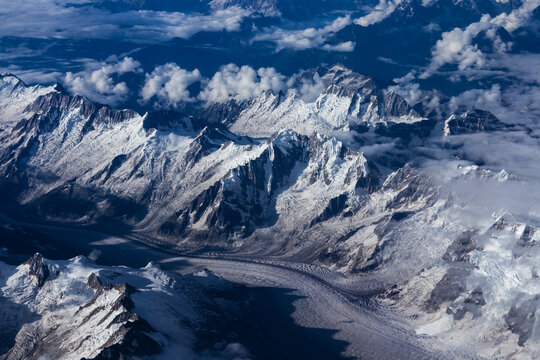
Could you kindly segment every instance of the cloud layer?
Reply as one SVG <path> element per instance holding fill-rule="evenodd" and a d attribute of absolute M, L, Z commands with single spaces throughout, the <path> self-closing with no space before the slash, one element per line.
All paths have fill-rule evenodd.
<path fill-rule="evenodd" d="M 251 15 L 248 10 L 235 7 L 215 11 L 209 14 L 186 14 L 178 12 L 172 12 L 141 10 L 130 10 L 122 12 L 114 12 L 94 6 L 94 2 L 82 0 L 77 1 L 55 0 L 21 0 L 3 2 L 0 11 L 0 36 L 9 36 L 39 38 L 57 38 L 78 39 L 82 38 L 103 39 L 119 39 L 142 43 L 149 43 L 169 40 L 175 38 L 188 38 L 197 32 L 206 31 L 237 31 L 245 17 Z"/>

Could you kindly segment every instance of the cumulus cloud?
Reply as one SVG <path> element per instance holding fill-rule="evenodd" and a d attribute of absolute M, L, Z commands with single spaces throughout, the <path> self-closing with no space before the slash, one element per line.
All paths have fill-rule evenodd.
<path fill-rule="evenodd" d="M 141 91 L 142 102 L 147 102 L 153 99 L 157 99 L 155 105 L 159 107 L 177 107 L 181 103 L 192 102 L 196 100 L 190 95 L 189 86 L 201 80 L 202 76 L 198 69 L 191 71 L 181 69 L 177 64 L 169 63 L 164 65 L 156 67 L 152 73 L 146 75 L 145 83 Z"/>
<path fill-rule="evenodd" d="M 230 100 L 243 101 L 250 100 L 260 95 L 265 91 L 270 90 L 276 93 L 282 91 L 289 96 L 294 94 L 309 103 L 314 102 L 326 86 L 318 73 L 302 71 L 289 77 L 278 72 L 273 67 L 255 69 L 247 65 L 241 66 L 233 64 L 224 65 L 210 78 L 205 78 L 198 69 L 191 71 L 183 69 L 171 62 L 157 67 L 150 73 L 145 75 L 145 82 L 140 92 L 140 103 L 147 103 L 153 100 L 156 107 L 177 108 L 186 103 L 200 101 L 207 103 L 222 103 Z M 202 83 L 200 92 L 196 95 L 190 91 L 190 86 L 198 82 Z"/>
<path fill-rule="evenodd" d="M 504 12 L 493 19 L 493 23 L 499 26 L 504 27 L 507 31 L 512 32 L 519 28 L 528 24 L 533 14 L 534 10 L 540 6 L 540 0 L 527 0 L 523 2 L 522 6 L 514 10 L 508 14 Z"/>
<path fill-rule="evenodd" d="M 256 70 L 248 66 L 239 67 L 234 64 L 224 65 L 209 81 L 206 81 L 203 91 L 199 95 L 199 99 L 208 102 L 224 102 L 233 99 L 240 101 L 251 99 L 259 95 L 266 90 L 272 90 L 276 92 L 286 90 L 285 76 L 279 73 L 273 68 L 261 68 Z"/>
<path fill-rule="evenodd" d="M 489 15 L 484 15 L 479 22 L 472 23 L 463 29 L 456 28 L 451 31 L 442 34 L 442 38 L 438 40 L 432 52 L 432 59 L 427 69 L 421 76 L 421 78 L 426 78 L 430 76 L 441 67 L 448 63 L 457 63 L 460 71 L 474 66 L 480 68 L 486 64 L 486 55 L 480 50 L 476 44 L 473 44 L 473 40 L 479 33 L 492 27 L 491 18 Z"/>
<path fill-rule="evenodd" d="M 447 64 L 457 65 L 457 70 L 448 71 L 449 79 L 453 81 L 460 81 L 463 76 L 468 80 L 503 79 L 508 83 L 504 86 L 494 83 L 482 88 L 473 88 L 452 97 L 441 105 L 436 92 L 422 89 L 415 83 L 416 73 L 412 71 L 409 76 L 397 80 L 397 85 L 392 89 L 411 101 L 432 97 L 441 112 L 446 114 L 475 107 L 491 111 L 504 122 L 522 124 L 533 124 L 540 116 L 540 55 L 531 53 L 511 54 L 512 44 L 504 41 L 496 34 L 501 27 L 509 32 L 531 25 L 533 11 L 540 6 L 540 0 L 532 0 L 523 3 L 522 6 L 509 13 L 504 13 L 493 18 L 486 14 L 478 21 L 471 24 L 464 28 L 456 28 L 443 34 L 432 50 L 432 59 L 425 71 L 418 76 L 421 79 L 429 78 Z M 490 47 L 481 51 L 474 41 L 480 34 L 490 41 Z"/>
<path fill-rule="evenodd" d="M 255 36 L 252 41 L 265 41 L 274 42 L 277 46 L 277 51 L 284 49 L 303 50 L 313 48 L 320 48 L 326 43 L 329 38 L 352 23 L 350 16 L 340 17 L 323 27 L 317 28 L 313 27 L 297 30 L 290 30 L 274 27 L 261 34 Z M 324 49 L 330 51 L 351 51 L 354 47 L 354 43 L 350 42 L 346 42 L 338 45 L 329 45 Z"/>
<path fill-rule="evenodd" d="M 301 71 L 288 77 L 280 73 L 273 67 L 255 69 L 247 65 L 241 66 L 233 64 L 224 65 L 210 78 L 204 78 L 197 69 L 190 71 L 181 68 L 175 64 L 170 63 L 155 68 L 153 72 L 146 75 L 146 81 L 140 93 L 142 103 L 147 103 L 155 98 L 154 105 L 158 107 L 178 107 L 187 102 L 201 101 L 207 103 L 222 103 L 230 100 L 243 101 L 250 100 L 259 96 L 265 91 L 271 90 L 275 93 L 284 92 L 287 96 L 296 95 L 308 103 L 314 102 L 327 85 L 316 71 Z M 200 91 L 197 95 L 189 92 L 190 85 L 201 82 Z"/>
<path fill-rule="evenodd" d="M 404 0 L 380 0 L 378 4 L 366 15 L 354 20 L 355 24 L 365 27 L 378 23 L 382 21 L 391 15 L 395 10 Z"/>
<path fill-rule="evenodd" d="M 430 63 L 425 71 L 420 77 L 425 79 L 431 76 L 445 64 L 457 64 L 459 70 L 465 70 L 473 68 L 480 69 L 486 67 L 489 61 L 488 55 L 481 51 L 475 43 L 474 45 L 474 40 L 481 32 L 485 32 L 485 36 L 492 42 L 492 54 L 498 55 L 503 54 L 510 50 L 511 44 L 506 43 L 497 35 L 496 30 L 502 27 L 509 32 L 512 32 L 519 28 L 527 25 L 531 18 L 534 10 L 540 6 L 540 0 L 531 0 L 523 3 L 523 5 L 509 13 L 503 13 L 493 18 L 489 15 L 483 15 L 481 19 L 477 22 L 472 23 L 463 29 L 457 28 L 442 34 L 442 38 L 437 42 L 432 50 L 432 58 Z"/>
<path fill-rule="evenodd" d="M 430 90 L 422 89 L 419 83 L 415 82 L 417 75 L 417 70 L 413 70 L 402 77 L 393 79 L 395 84 L 388 87 L 385 91 L 397 93 L 401 96 L 411 105 L 421 104 L 422 108 L 425 112 L 425 114 L 433 117 L 441 121 L 449 109 L 441 104 L 441 100 L 442 94 L 437 90 Z"/>
<path fill-rule="evenodd" d="M 120 102 L 125 101 L 129 93 L 129 90 L 125 82 L 119 82 L 115 80 L 117 76 L 132 72 L 137 73 L 141 72 L 141 64 L 137 61 L 129 57 L 125 57 L 121 60 L 114 56 L 102 62 L 90 61 L 85 65 L 85 70 L 77 73 L 68 72 L 65 76 L 63 82 L 65 87 L 73 93 L 84 96 L 93 101 L 114 105 Z"/>
<path fill-rule="evenodd" d="M 251 13 L 247 10 L 235 7 L 215 11 L 209 14 L 188 14 L 176 12 L 170 12 L 143 10 L 130 10 L 122 12 L 112 12 L 106 9 L 95 6 L 95 2 L 89 1 L 47 0 L 21 0 L 4 2 L 0 10 L 0 35 L 9 36 L 39 38 L 71 38 L 75 39 L 84 38 L 107 39 L 115 38 L 137 42 L 148 43 L 170 40 L 177 37 L 188 38 L 199 31 L 238 31 L 244 18 Z"/>
<path fill-rule="evenodd" d="M 396 84 L 388 87 L 387 91 L 396 93 L 403 97 L 409 104 L 413 105 L 419 102 L 424 95 L 424 91 L 420 90 L 420 84 L 412 82 L 414 81 L 416 72 L 413 70 L 401 78 L 397 78 L 393 80 Z"/>

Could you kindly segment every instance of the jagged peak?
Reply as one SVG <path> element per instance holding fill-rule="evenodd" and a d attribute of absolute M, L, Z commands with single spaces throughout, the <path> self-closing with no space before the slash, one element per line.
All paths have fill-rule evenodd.
<path fill-rule="evenodd" d="M 12 96 L 18 93 L 23 91 L 28 88 L 27 84 L 17 76 L 12 74 L 4 74 L 0 76 L 0 92 L 5 96 Z"/>
<path fill-rule="evenodd" d="M 78 95 L 73 96 L 59 91 L 52 91 L 39 96 L 23 110 L 26 113 L 44 115 L 53 117 L 57 116 L 58 111 L 75 111 L 79 113 L 82 118 L 89 119 L 85 127 L 85 131 L 91 130 L 95 124 L 110 124 L 119 123 L 138 116 L 142 118 L 136 111 L 129 109 L 115 109 L 107 105 L 99 104 L 93 102 L 85 97 Z"/>
<path fill-rule="evenodd" d="M 281 90 L 276 93 L 271 89 L 269 89 L 264 91 L 257 97 L 252 101 L 252 104 L 256 103 L 267 104 L 270 108 L 275 108 L 280 105 L 285 97 L 285 95 Z"/>
<path fill-rule="evenodd" d="M 0 74 L 0 81 L 5 82 L 16 83 L 20 83 L 26 87 L 27 85 L 24 81 L 14 74 L 10 73 L 6 73 L 4 74 Z"/>
<path fill-rule="evenodd" d="M 43 286 L 49 275 L 49 271 L 48 267 L 45 263 L 43 256 L 39 253 L 35 253 L 31 258 L 24 263 L 24 265 L 28 265 L 28 275 L 34 278 L 37 287 Z"/>
<path fill-rule="evenodd" d="M 301 139 L 300 135 L 294 131 L 290 129 L 282 129 L 271 136 L 268 140 L 268 144 L 271 144 L 285 150 L 289 150 L 296 146 L 300 143 Z"/>
<path fill-rule="evenodd" d="M 497 131 L 505 129 L 510 126 L 503 122 L 490 112 L 475 108 L 474 109 L 468 110 L 462 113 L 453 114 L 444 121 L 444 127 L 443 136 L 466 134 L 481 132 Z"/>
<path fill-rule="evenodd" d="M 88 265 L 92 265 L 93 264 L 91 260 L 87 257 L 83 255 L 79 255 L 75 257 L 68 261 L 74 264 Z"/>
<path fill-rule="evenodd" d="M 334 84 L 348 90 L 365 93 L 371 92 L 377 88 L 376 81 L 372 77 L 355 72 L 343 65 L 337 64 L 328 69 L 322 74 L 321 79 L 328 85 Z"/>

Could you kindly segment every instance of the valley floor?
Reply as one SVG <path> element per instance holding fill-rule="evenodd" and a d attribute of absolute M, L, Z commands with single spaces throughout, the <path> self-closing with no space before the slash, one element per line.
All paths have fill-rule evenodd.
<path fill-rule="evenodd" d="M 65 249 L 65 253 L 46 253 L 46 248 L 43 252 L 44 257 L 61 259 L 80 254 L 86 255 L 100 265 L 142 267 L 150 261 L 160 264 L 164 269 L 182 274 L 197 271 L 205 268 L 232 282 L 263 289 L 260 299 L 265 299 L 251 316 L 256 317 L 260 335 L 268 339 L 262 340 L 252 333 L 244 341 L 254 355 L 260 358 L 270 358 L 280 352 L 265 351 L 274 347 L 287 346 L 296 359 L 307 358 L 312 359 L 338 356 L 340 351 L 345 358 L 372 359 L 428 359 L 471 358 L 464 349 L 458 351 L 432 339 L 416 335 L 401 317 L 390 309 L 382 307 L 362 297 L 362 279 L 350 280 L 341 275 L 320 267 L 279 261 L 247 259 L 230 259 L 215 257 L 196 257 L 180 256 L 145 244 L 127 237 L 86 230 L 22 223 L 1 216 L 0 220 L 34 229 L 57 242 L 58 248 Z M 306 330 L 300 331 L 290 323 L 290 312 L 295 323 Z M 294 309 L 290 309 L 290 296 L 294 297 Z"/>

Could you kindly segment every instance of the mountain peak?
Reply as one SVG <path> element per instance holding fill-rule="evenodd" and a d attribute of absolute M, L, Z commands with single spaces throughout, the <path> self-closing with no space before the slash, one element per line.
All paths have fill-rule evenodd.
<path fill-rule="evenodd" d="M 443 134 L 444 136 L 453 135 L 468 134 L 478 132 L 487 132 L 504 130 L 510 126 L 500 120 L 494 115 L 491 112 L 474 108 L 476 109 L 469 110 L 463 113 L 451 115 L 448 119 L 445 120 Z"/>

